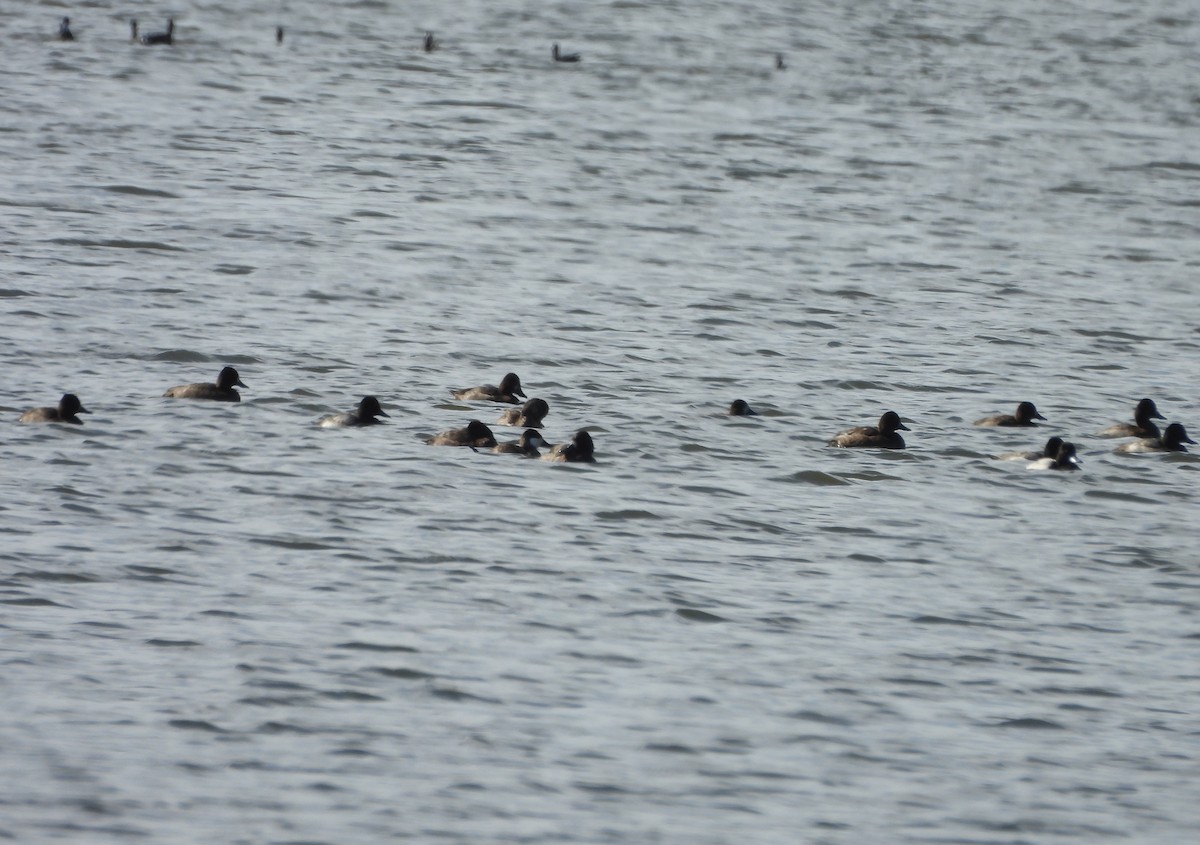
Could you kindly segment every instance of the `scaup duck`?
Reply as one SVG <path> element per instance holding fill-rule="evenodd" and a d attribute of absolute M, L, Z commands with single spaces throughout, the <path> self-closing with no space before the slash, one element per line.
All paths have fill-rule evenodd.
<path fill-rule="evenodd" d="M 70 21 L 69 17 L 62 17 L 58 31 L 58 38 L 63 41 L 74 41 L 74 36 L 70 29 Z"/>
<path fill-rule="evenodd" d="M 579 63 L 581 59 L 579 52 L 566 54 L 560 52 L 559 44 L 555 43 L 552 49 L 552 54 L 554 61 L 558 62 L 573 63 Z"/>
<path fill-rule="evenodd" d="M 1123 444 L 1115 449 L 1116 452 L 1125 453 L 1154 452 L 1188 452 L 1184 444 L 1196 444 L 1188 437 L 1185 427 L 1179 423 L 1170 423 L 1160 437 L 1139 439 L 1129 443 Z"/>
<path fill-rule="evenodd" d="M 1060 444 L 1055 457 L 1043 457 L 1028 464 L 1026 469 L 1033 470 L 1074 470 L 1078 469 L 1080 462 L 1076 456 L 1076 448 L 1074 444 L 1065 441 Z"/>
<path fill-rule="evenodd" d="M 276 44 L 279 45 L 283 43 L 284 37 L 284 28 L 281 26 L 277 26 L 275 32 L 275 36 Z"/>
<path fill-rule="evenodd" d="M 589 433 L 585 430 L 580 430 L 575 433 L 570 443 L 558 444 L 552 447 L 550 452 L 542 456 L 542 460 L 557 462 L 580 462 L 595 463 L 594 450 L 594 443 Z"/>
<path fill-rule="evenodd" d="M 1161 434 L 1157 426 L 1152 420 L 1156 419 L 1165 420 L 1166 418 L 1158 410 L 1153 400 L 1146 398 L 1142 398 L 1135 407 L 1134 423 L 1121 423 L 1112 425 L 1099 433 L 1100 437 L 1126 437 L 1159 438 Z"/>
<path fill-rule="evenodd" d="M 240 396 L 234 386 L 247 387 L 240 379 L 238 371 L 231 366 L 226 366 L 220 372 L 215 383 L 195 383 L 176 386 L 168 389 L 163 395 L 164 397 L 213 400 L 217 401 L 240 402 Z"/>
<path fill-rule="evenodd" d="M 492 432 L 485 424 L 478 420 L 471 420 L 466 427 L 442 432 L 427 439 L 426 443 L 430 445 L 444 446 L 495 447 L 497 443 Z"/>
<path fill-rule="evenodd" d="M 451 394 L 455 399 L 485 401 L 514 404 L 518 404 L 517 397 L 525 398 L 519 377 L 514 373 L 509 372 L 503 377 L 498 387 L 494 385 L 485 385 L 462 389 L 450 389 Z"/>
<path fill-rule="evenodd" d="M 544 419 L 549 411 L 548 403 L 544 400 L 536 397 L 527 400 L 520 409 L 514 408 L 503 411 L 497 421 L 500 425 L 513 426 L 518 426 L 526 428 L 539 428 L 543 425 Z"/>
<path fill-rule="evenodd" d="M 77 413 L 92 413 L 84 408 L 78 397 L 74 394 L 69 393 L 63 395 L 56 407 L 39 407 L 30 409 L 21 414 L 18 421 L 24 423 L 59 422 L 80 425 L 84 422 L 78 418 Z"/>
<path fill-rule="evenodd" d="M 975 426 L 994 427 L 1028 427 L 1037 425 L 1033 420 L 1047 420 L 1037 410 L 1033 402 L 1020 402 L 1013 415 L 1000 414 L 980 419 L 975 422 Z"/>
<path fill-rule="evenodd" d="M 1048 440 L 1045 446 L 1041 451 L 1013 452 L 997 455 L 995 459 L 1002 460 L 1019 460 L 1032 461 L 1039 460 L 1043 458 L 1052 458 L 1056 456 L 1063 439 L 1058 436 L 1052 436 Z"/>
<path fill-rule="evenodd" d="M 887 411 L 881 417 L 877 426 L 856 427 L 839 433 L 828 441 L 828 445 L 841 448 L 871 448 L 904 449 L 905 443 L 898 430 L 911 431 L 902 422 L 898 414 L 893 411 Z"/>
<path fill-rule="evenodd" d="M 140 43 L 147 46 L 158 45 L 172 45 L 174 25 L 173 19 L 169 19 L 167 28 L 165 32 L 152 33 L 144 35 L 140 38 Z M 134 36 L 136 39 L 136 28 L 137 26 L 136 21 L 132 21 Z"/>
<path fill-rule="evenodd" d="M 432 52 L 436 50 L 439 45 L 432 32 L 426 30 L 423 41 L 423 46 L 424 52 Z"/>
<path fill-rule="evenodd" d="M 735 416 L 756 416 L 758 415 L 748 404 L 744 399 L 736 399 L 730 405 L 728 409 L 728 415 Z"/>
<path fill-rule="evenodd" d="M 318 421 L 319 426 L 325 428 L 352 427 L 359 427 L 379 424 L 383 422 L 376 417 L 389 417 L 387 413 L 383 411 L 378 400 L 375 396 L 365 396 L 358 404 L 356 410 L 344 413 L 326 416 Z"/>
<path fill-rule="evenodd" d="M 535 458 L 540 456 L 539 447 L 551 446 L 544 439 L 538 431 L 531 428 L 525 430 L 515 442 L 498 443 L 492 451 L 499 454 L 517 454 Z"/>
<path fill-rule="evenodd" d="M 775 56 L 775 68 L 778 70 L 782 70 L 786 69 L 786 65 L 783 58 L 782 54 L 777 53 Z"/>

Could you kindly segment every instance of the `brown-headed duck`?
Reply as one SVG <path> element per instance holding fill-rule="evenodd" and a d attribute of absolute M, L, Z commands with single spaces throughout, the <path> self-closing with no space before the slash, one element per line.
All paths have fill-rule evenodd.
<path fill-rule="evenodd" d="M 356 410 L 344 413 L 326 416 L 318 421 L 318 425 L 323 428 L 359 427 L 379 424 L 383 422 L 376 417 L 389 417 L 387 413 L 383 411 L 378 400 L 375 396 L 365 396 L 358 404 Z"/>
<path fill-rule="evenodd" d="M 525 398 L 519 377 L 514 373 L 509 372 L 503 377 L 499 386 L 489 385 L 460 389 L 450 389 L 451 394 L 455 399 L 466 400 L 487 401 L 512 404 L 519 404 L 518 397 Z"/>
<path fill-rule="evenodd" d="M 571 442 L 558 444 L 552 447 L 549 453 L 542 456 L 542 460 L 558 462 L 578 462 L 595 463 L 594 450 L 594 443 L 589 433 L 585 430 L 579 430 L 573 437 Z"/>
<path fill-rule="evenodd" d="M 487 425 L 478 420 L 471 420 L 466 427 L 441 432 L 427 439 L 426 443 L 430 445 L 446 446 L 493 447 L 498 444 Z"/>
<path fill-rule="evenodd" d="M 519 409 L 515 408 L 503 411 L 497 421 L 500 425 L 515 426 L 530 428 L 539 428 L 543 425 L 544 419 L 549 411 L 548 403 L 544 400 L 536 397 L 528 400 Z"/>
<path fill-rule="evenodd" d="M 80 425 L 84 423 L 76 415 L 82 413 L 92 413 L 83 407 L 78 397 L 74 394 L 69 393 L 63 395 L 56 407 L 39 407 L 30 409 L 21 414 L 18 422 L 27 423 L 58 422 Z"/>
<path fill-rule="evenodd" d="M 727 413 L 731 416 L 755 416 L 759 415 L 749 405 L 744 399 L 736 399 L 730 405 Z"/>
<path fill-rule="evenodd" d="M 899 415 L 893 411 L 887 411 L 881 416 L 877 426 L 856 427 L 839 433 L 828 441 L 828 445 L 843 448 L 872 448 L 905 449 L 903 437 L 897 433 L 899 430 L 910 431 L 902 422 Z"/>
<path fill-rule="evenodd" d="M 535 458 L 540 456 L 539 447 L 551 446 L 544 439 L 538 431 L 531 428 L 525 430 L 515 442 L 498 443 L 492 451 L 499 454 L 517 454 Z"/>
<path fill-rule="evenodd" d="M 1129 437 L 1156 438 L 1160 437 L 1160 430 L 1152 420 L 1157 419 L 1163 420 L 1167 419 L 1158 410 L 1153 400 L 1144 397 L 1135 407 L 1134 423 L 1120 423 L 1110 426 L 1099 433 L 1100 437 Z"/>
<path fill-rule="evenodd" d="M 1157 452 L 1188 452 L 1184 444 L 1196 444 L 1188 437 L 1185 427 L 1179 423 L 1171 423 L 1165 429 L 1160 437 L 1138 439 L 1115 448 L 1115 452 L 1124 453 Z"/>
<path fill-rule="evenodd" d="M 1036 426 L 1035 420 L 1047 420 L 1037 410 L 1033 402 L 1021 402 L 1017 407 L 1015 413 L 1011 415 L 1002 414 L 986 417 L 975 421 L 975 426 L 994 427 L 1025 427 Z"/>
<path fill-rule="evenodd" d="M 200 399 L 231 402 L 240 402 L 240 394 L 233 388 L 236 386 L 247 387 L 240 379 L 238 371 L 231 366 L 226 366 L 220 372 L 215 383 L 196 383 L 181 385 L 169 388 L 162 396 L 166 397 L 177 398 Z"/>

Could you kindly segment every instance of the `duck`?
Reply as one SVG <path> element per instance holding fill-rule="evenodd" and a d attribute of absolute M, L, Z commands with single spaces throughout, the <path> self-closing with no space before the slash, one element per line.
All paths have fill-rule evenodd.
<path fill-rule="evenodd" d="M 1019 460 L 1032 461 L 1039 460 L 1043 458 L 1052 458 L 1056 456 L 1063 439 L 1058 436 L 1052 436 L 1048 440 L 1043 449 L 1039 451 L 1011 452 L 997 455 L 995 459 L 1002 460 Z"/>
<path fill-rule="evenodd" d="M 471 420 L 466 427 L 441 432 L 425 440 L 428 445 L 447 446 L 495 447 L 497 442 L 488 426 L 478 420 Z"/>
<path fill-rule="evenodd" d="M 1188 452 L 1184 444 L 1196 444 L 1188 437 L 1185 427 L 1179 423 L 1170 423 L 1160 437 L 1139 439 L 1129 443 L 1123 444 L 1114 450 L 1119 453 L 1164 452 Z"/>
<path fill-rule="evenodd" d="M 893 411 L 887 411 L 880 418 L 877 426 L 856 427 L 839 433 L 828 441 L 828 445 L 841 448 L 871 448 L 904 449 L 905 443 L 898 430 L 911 431 L 902 422 L 899 415 Z"/>
<path fill-rule="evenodd" d="M 387 413 L 383 411 L 378 400 L 375 396 L 365 396 L 358 404 L 356 410 L 344 413 L 326 416 L 318 421 L 318 425 L 323 428 L 358 427 L 381 424 L 381 420 L 376 417 L 390 417 Z"/>
<path fill-rule="evenodd" d="M 559 44 L 555 43 L 552 49 L 552 55 L 555 62 L 574 63 L 580 62 L 581 58 L 579 52 L 566 54 L 560 52 Z"/>
<path fill-rule="evenodd" d="M 277 26 L 275 30 L 275 40 L 277 45 L 281 45 L 284 40 L 284 28 L 281 26 Z"/>
<path fill-rule="evenodd" d="M 1012 416 L 1003 414 L 986 417 L 975 421 L 975 426 L 992 427 L 1029 427 L 1037 425 L 1033 420 L 1047 420 L 1037 410 L 1033 402 L 1020 402 Z"/>
<path fill-rule="evenodd" d="M 1148 398 L 1142 398 L 1135 407 L 1134 423 L 1120 423 L 1112 425 L 1100 432 L 1098 436 L 1105 437 L 1126 437 L 1159 438 L 1161 434 L 1157 426 L 1152 420 L 1156 419 L 1165 420 L 1166 418 L 1158 410 L 1154 401 Z"/>
<path fill-rule="evenodd" d="M 220 372 L 215 383 L 195 383 L 181 385 L 169 388 L 162 396 L 176 398 L 202 399 L 231 402 L 240 402 L 240 394 L 233 388 L 236 386 L 247 387 L 240 379 L 238 371 L 233 366 L 226 366 Z"/>
<path fill-rule="evenodd" d="M 455 399 L 466 400 L 487 401 L 512 404 L 518 404 L 518 398 L 527 398 L 522 389 L 519 377 L 514 373 L 509 372 L 503 377 L 499 386 L 487 385 L 461 389 L 451 389 L 450 393 Z"/>
<path fill-rule="evenodd" d="M 432 31 L 426 31 L 423 40 L 423 50 L 428 53 L 433 52 L 438 49 L 439 45 Z"/>
<path fill-rule="evenodd" d="M 1064 470 L 1073 471 L 1079 468 L 1080 462 L 1076 456 L 1076 446 L 1072 443 L 1065 441 L 1060 444 L 1055 457 L 1043 457 L 1028 464 L 1026 468 L 1030 470 Z"/>
<path fill-rule="evenodd" d="M 515 442 L 498 443 L 492 450 L 496 454 L 518 454 L 528 457 L 536 458 L 540 456 L 539 447 L 545 447 L 550 446 L 535 429 L 530 428 L 525 430 Z"/>
<path fill-rule="evenodd" d="M 785 70 L 787 66 L 785 62 L 782 54 L 776 52 L 775 57 L 775 70 Z"/>
<path fill-rule="evenodd" d="M 528 428 L 539 428 L 543 425 L 544 419 L 549 411 L 548 403 L 544 400 L 536 397 L 527 400 L 520 408 L 514 408 L 503 411 L 497 421 L 500 425 L 517 426 Z"/>
<path fill-rule="evenodd" d="M 149 46 L 156 45 L 172 45 L 174 25 L 173 19 L 169 19 L 166 31 L 162 32 L 152 33 L 144 35 L 139 39 L 141 44 Z M 135 19 L 132 23 L 134 39 L 137 39 L 137 24 Z"/>
<path fill-rule="evenodd" d="M 574 435 L 571 442 L 558 444 L 552 447 L 548 453 L 542 456 L 542 460 L 557 462 L 578 462 L 595 463 L 594 450 L 594 443 L 589 433 L 585 430 L 579 430 Z"/>
<path fill-rule="evenodd" d="M 730 405 L 727 413 L 731 416 L 755 416 L 759 415 L 749 405 L 744 399 L 736 399 Z"/>
<path fill-rule="evenodd" d="M 92 413 L 85 408 L 76 394 L 68 393 L 63 395 L 56 407 L 39 407 L 30 409 L 22 413 L 18 421 L 24 423 L 58 422 L 78 425 L 82 425 L 83 421 L 78 418 L 77 413 Z"/>
<path fill-rule="evenodd" d="M 71 41 L 75 40 L 70 28 L 70 17 L 62 17 L 58 31 L 58 38 L 62 41 Z"/>

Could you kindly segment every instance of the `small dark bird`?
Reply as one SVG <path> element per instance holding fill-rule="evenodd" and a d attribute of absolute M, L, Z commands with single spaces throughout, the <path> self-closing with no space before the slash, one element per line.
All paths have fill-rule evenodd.
<path fill-rule="evenodd" d="M 728 408 L 728 414 L 732 416 L 756 416 L 758 415 L 748 404 L 744 399 L 735 399 Z"/>
<path fill-rule="evenodd" d="M 147 46 L 160 45 L 172 45 L 174 25 L 173 19 L 169 19 L 167 28 L 165 32 L 152 33 L 141 36 L 140 43 Z M 133 23 L 135 38 L 136 36 L 136 20 Z"/>
<path fill-rule="evenodd" d="M 787 66 L 785 62 L 782 54 L 777 53 L 775 56 L 775 68 L 778 70 L 784 70 Z"/>
<path fill-rule="evenodd" d="M 138 42 L 138 24 L 136 19 L 130 19 L 131 38 L 131 42 Z"/>
<path fill-rule="evenodd" d="M 63 41 L 74 41 L 74 36 L 70 29 L 70 21 L 69 17 L 63 17 L 60 23 L 58 34 L 58 38 Z"/>
<path fill-rule="evenodd" d="M 430 31 L 426 31 L 423 41 L 423 48 L 424 52 L 432 52 L 438 49 L 439 45 L 432 32 Z"/>
<path fill-rule="evenodd" d="M 582 59 L 579 53 L 564 54 L 560 52 L 559 44 L 553 44 L 552 54 L 554 61 L 558 62 L 577 63 Z"/>
<path fill-rule="evenodd" d="M 277 26 L 275 32 L 275 39 L 277 45 L 282 44 L 284 39 L 284 30 L 282 26 Z"/>

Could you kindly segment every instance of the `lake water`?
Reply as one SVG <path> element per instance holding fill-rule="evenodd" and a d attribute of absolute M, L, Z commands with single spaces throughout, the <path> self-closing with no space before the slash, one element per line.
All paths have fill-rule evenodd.
<path fill-rule="evenodd" d="M 1196 279 L 1200 266 L 1200 11 L 1193 2 L 728 2 L 207 2 L 81 6 L 0 0 L 0 284 L 3 441 L 0 446 L 0 839 L 22 843 L 771 843 L 1181 843 L 1200 837 L 1198 454 L 1121 455 L 1095 434 L 1149 395 L 1168 418 L 1200 431 Z M 545 437 L 559 442 L 585 426 L 597 442 L 597 465 L 558 464 L 424 445 L 424 438 L 500 408 L 450 399 L 448 388 L 498 381 L 510 369 L 551 406 Z M 905 452 L 828 449 L 828 436 L 896 409 L 911 428 Z M 1038 447 L 1053 433 L 1077 443 L 1083 471 L 1035 473 L 993 454 Z M 229 363 L 247 384 L 240 405 L 162 399 L 166 386 L 208 380 Z M 17 425 L 19 412 L 72 391 L 92 410 L 83 427 Z M 372 393 L 382 400 L 388 425 L 330 432 L 314 423 Z M 1035 430 L 973 428 L 971 422 L 1031 400 L 1049 420 Z M 176 19 L 174 47 L 131 45 L 127 18 L 154 32 Z M 743 420 L 722 413 L 739 396 L 762 413 Z M 552 42 L 584 55 L 574 66 L 550 61 Z M 74 43 L 53 38 L 60 16 L 71 15 Z M 442 49 L 420 51 L 428 28 Z"/>

